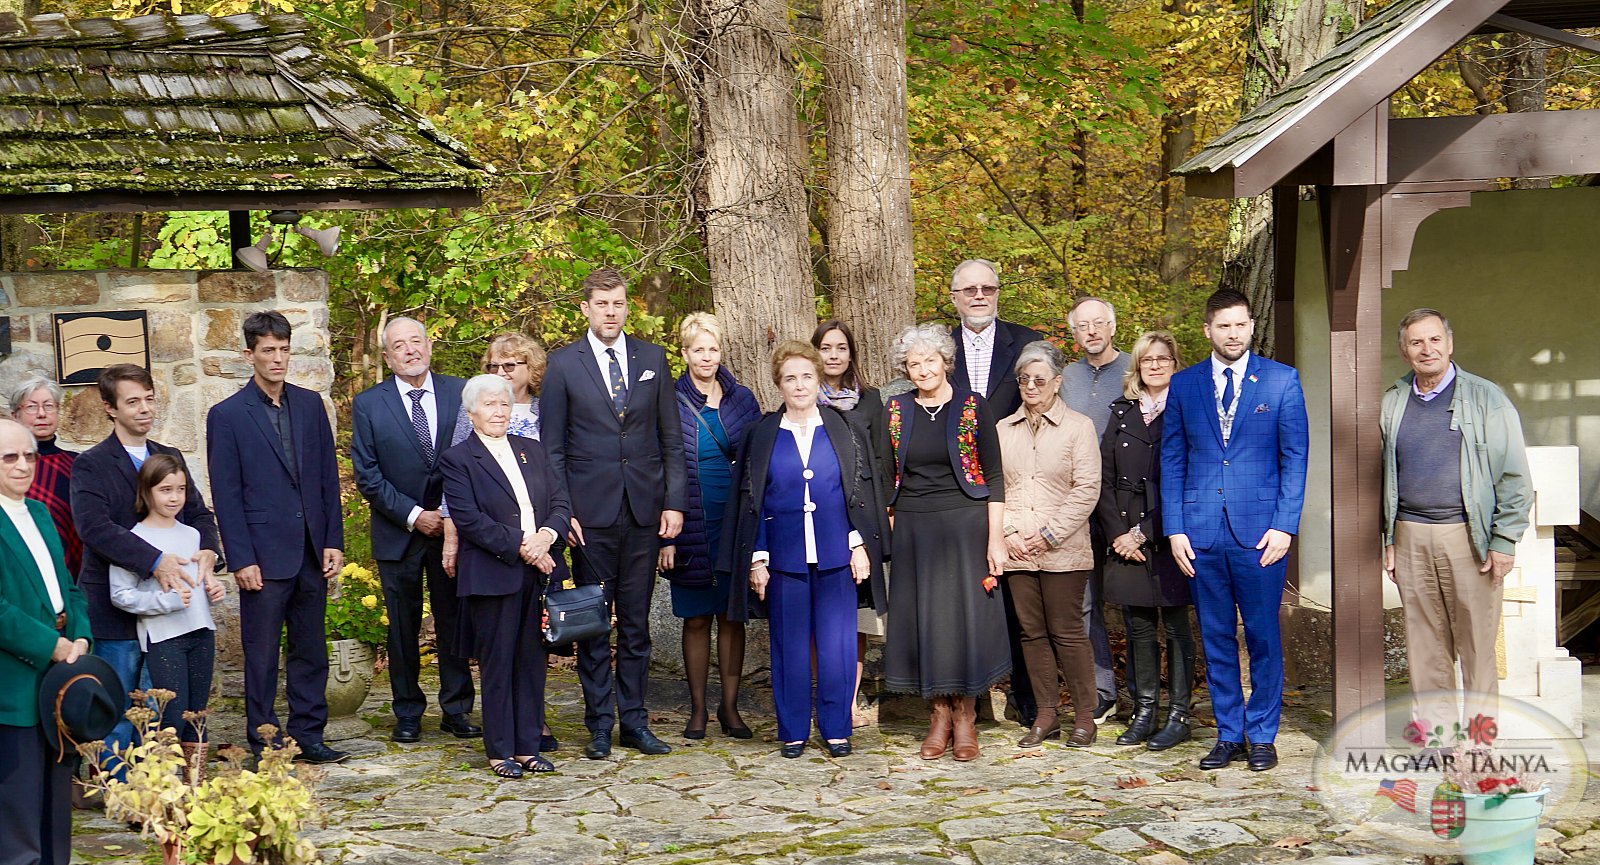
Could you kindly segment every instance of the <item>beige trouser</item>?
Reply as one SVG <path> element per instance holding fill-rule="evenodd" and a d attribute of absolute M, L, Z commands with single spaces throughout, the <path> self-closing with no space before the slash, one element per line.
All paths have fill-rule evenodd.
<path fill-rule="evenodd" d="M 1452 724 L 1460 719 L 1454 696 L 1439 695 L 1424 696 L 1428 692 L 1453 692 L 1457 689 L 1456 660 L 1460 660 L 1468 721 L 1480 712 L 1492 718 L 1498 713 L 1498 678 L 1495 648 L 1502 607 L 1503 586 L 1495 585 L 1490 575 L 1479 571 L 1482 564 L 1474 553 L 1465 523 L 1437 525 L 1395 521 L 1396 574 L 1406 625 L 1406 643 L 1415 717 L 1445 728 L 1445 746 L 1453 745 Z"/>

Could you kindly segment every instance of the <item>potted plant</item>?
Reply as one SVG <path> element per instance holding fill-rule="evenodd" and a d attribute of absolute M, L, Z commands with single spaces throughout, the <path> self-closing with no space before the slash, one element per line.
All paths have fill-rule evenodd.
<path fill-rule="evenodd" d="M 331 741 L 353 738 L 366 734 L 371 727 L 355 716 L 368 695 L 375 671 L 378 649 L 386 643 L 389 618 L 383 599 L 381 584 L 371 570 L 353 562 L 347 562 L 340 573 L 339 581 L 329 595 L 326 611 L 326 630 L 328 638 L 329 668 L 327 695 L 329 723 L 324 736 Z"/>
<path fill-rule="evenodd" d="M 1480 714 L 1469 723 L 1467 733 L 1445 762 L 1447 783 L 1453 787 L 1463 806 L 1460 832 L 1456 839 L 1460 846 L 1465 865 L 1534 865 L 1536 838 L 1548 788 L 1528 790 L 1513 773 L 1514 761 L 1497 758 L 1492 747 L 1498 731 L 1494 719 Z"/>
<path fill-rule="evenodd" d="M 205 749 L 183 749 L 176 729 L 159 727 L 160 712 L 175 695 L 170 690 L 133 691 L 133 706 L 126 713 L 140 735 L 115 755 L 127 768 L 121 780 L 106 770 L 93 775 L 85 784 L 89 796 L 103 796 L 109 818 L 139 824 L 143 836 L 155 839 L 161 846 L 164 863 L 267 863 L 293 865 L 317 861 L 316 847 L 299 836 L 302 828 L 319 815 L 312 796 L 320 771 L 292 764 L 299 747 L 288 737 L 263 752 L 255 769 L 245 768 L 242 748 L 223 748 L 223 769 L 205 778 Z M 205 734 L 206 712 L 185 713 L 184 719 Z M 80 753 L 92 760 L 101 755 L 102 741 L 80 745 Z M 264 724 L 259 731 L 264 741 L 277 742 L 277 729 Z"/>

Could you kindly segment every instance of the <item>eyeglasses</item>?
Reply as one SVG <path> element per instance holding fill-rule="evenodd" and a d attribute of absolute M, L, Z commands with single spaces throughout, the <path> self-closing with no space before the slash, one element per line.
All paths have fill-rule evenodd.
<path fill-rule="evenodd" d="M 38 455 L 37 451 L 25 451 L 23 452 L 9 452 L 4 454 L 0 454 L 0 464 L 9 467 L 14 466 L 20 459 L 32 464 L 37 461 Z"/>
<path fill-rule="evenodd" d="M 502 363 L 486 363 L 483 367 L 487 373 L 494 374 L 503 370 L 508 373 L 514 372 L 520 366 L 525 365 L 525 362 L 517 361 L 510 361 Z"/>
<path fill-rule="evenodd" d="M 1018 375 L 1016 379 L 1019 388 L 1027 388 L 1031 385 L 1037 389 L 1044 389 L 1052 379 L 1040 376 Z"/>
<path fill-rule="evenodd" d="M 953 290 L 962 294 L 968 298 L 974 298 L 980 295 L 987 296 L 993 296 L 998 294 L 999 289 L 999 285 L 975 285 Z"/>
<path fill-rule="evenodd" d="M 58 413 L 60 406 L 54 402 L 47 402 L 45 403 L 32 403 L 21 406 L 20 413 L 26 415 L 38 416 Z"/>
<path fill-rule="evenodd" d="M 1170 356 L 1148 356 L 1140 359 L 1139 363 L 1141 367 L 1158 368 L 1174 365 L 1174 358 Z"/>
<path fill-rule="evenodd" d="M 1097 319 L 1097 320 L 1086 322 L 1080 322 L 1072 326 L 1072 330 L 1076 332 L 1085 332 L 1091 329 L 1098 330 L 1105 330 L 1111 326 L 1111 322 L 1104 319 Z"/>

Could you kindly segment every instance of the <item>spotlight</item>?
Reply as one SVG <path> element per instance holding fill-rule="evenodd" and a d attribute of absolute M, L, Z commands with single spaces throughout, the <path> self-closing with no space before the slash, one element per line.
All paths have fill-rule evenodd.
<path fill-rule="evenodd" d="M 253 271 L 262 273 L 270 271 L 270 263 L 267 257 L 267 252 L 273 239 L 273 234 L 270 227 L 263 237 L 253 246 L 235 249 L 236 258 Z"/>
<path fill-rule="evenodd" d="M 339 239 L 341 228 L 337 226 L 323 229 L 313 229 L 302 226 L 296 226 L 293 231 L 313 241 L 325 257 L 333 257 L 339 249 Z"/>

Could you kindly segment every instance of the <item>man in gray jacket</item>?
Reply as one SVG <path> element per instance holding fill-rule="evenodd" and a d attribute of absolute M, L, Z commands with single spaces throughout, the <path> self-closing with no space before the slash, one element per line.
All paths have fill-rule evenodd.
<path fill-rule="evenodd" d="M 1459 658 L 1466 697 L 1466 718 L 1497 715 L 1498 680 L 1495 644 L 1501 613 L 1504 576 L 1513 568 L 1516 545 L 1528 528 L 1532 493 L 1519 414 L 1499 386 L 1452 364 L 1452 332 L 1447 319 L 1438 311 L 1422 307 L 1405 315 L 1399 325 L 1400 352 L 1413 370 L 1385 393 L 1381 410 L 1383 450 L 1385 571 L 1398 586 L 1406 622 L 1406 637 L 1415 719 L 1448 730 L 1456 720 L 1456 663 Z"/>

